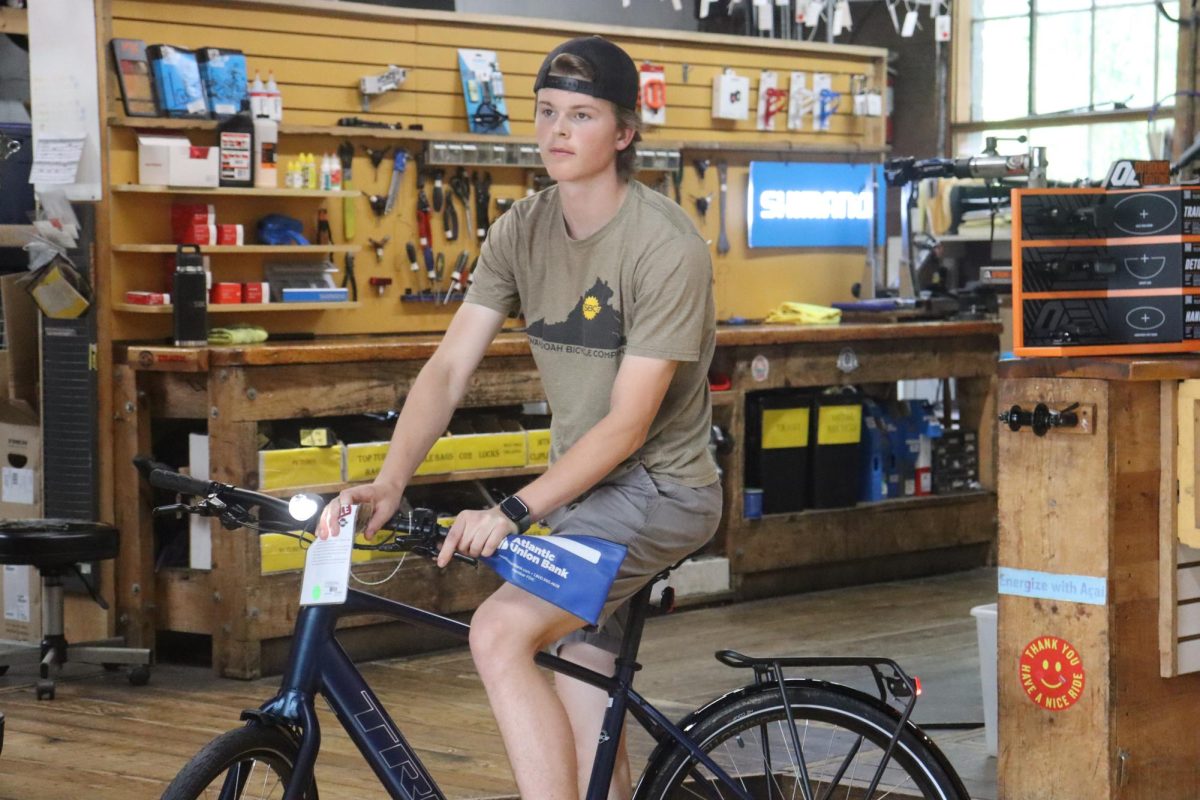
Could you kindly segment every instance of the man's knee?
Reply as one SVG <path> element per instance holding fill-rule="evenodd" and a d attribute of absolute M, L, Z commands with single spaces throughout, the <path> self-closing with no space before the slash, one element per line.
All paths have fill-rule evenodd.
<path fill-rule="evenodd" d="M 552 632 L 543 629 L 535 615 L 523 613 L 521 607 L 515 607 L 494 595 L 483 602 L 476 611 L 472 619 L 469 640 L 470 649 L 478 671 L 485 680 L 496 670 L 516 662 L 531 662 L 535 654 L 556 635 Z"/>

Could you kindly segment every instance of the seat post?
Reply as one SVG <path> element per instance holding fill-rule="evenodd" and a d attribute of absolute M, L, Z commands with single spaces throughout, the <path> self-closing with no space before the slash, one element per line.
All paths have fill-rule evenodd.
<path fill-rule="evenodd" d="M 68 646 L 64 633 L 64 593 L 61 571 L 48 567 L 42 571 L 42 626 L 43 638 L 41 644 L 42 663 L 40 669 L 42 679 L 49 678 L 49 667 L 51 663 L 61 664 L 67 661 Z M 47 655 L 53 653 L 47 661 Z"/>

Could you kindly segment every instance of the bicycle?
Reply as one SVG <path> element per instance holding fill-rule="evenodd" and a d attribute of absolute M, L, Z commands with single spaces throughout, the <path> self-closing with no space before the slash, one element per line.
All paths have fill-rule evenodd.
<path fill-rule="evenodd" d="M 652 581 L 635 595 L 614 675 L 604 675 L 543 652 L 535 658 L 540 665 L 605 690 L 612 699 L 603 724 L 586 800 L 606 799 L 626 711 L 658 742 L 635 789 L 635 800 L 732 797 L 743 800 L 911 797 L 970 800 L 961 781 L 941 751 L 910 719 L 920 685 L 888 658 L 753 658 L 725 649 L 715 656 L 731 668 L 752 670 L 753 682 L 719 697 L 674 723 L 632 688 L 643 625 L 650 614 L 668 610 L 673 596 L 668 587 L 657 606 L 651 604 Z M 470 626 L 431 612 L 352 589 L 343 605 L 304 605 L 298 613 L 292 645 L 278 693 L 258 708 L 242 711 L 243 726 L 216 737 L 183 767 L 161 797 L 166 800 L 269 798 L 318 800 L 314 769 L 321 733 L 314 708 L 315 695 L 322 694 L 390 797 L 413 800 L 445 796 L 335 637 L 336 620 L 348 615 L 377 614 L 433 628 L 466 640 Z M 316 514 L 302 524 L 288 514 L 291 503 L 234 486 L 189 478 L 149 461 L 140 466 L 153 486 L 202 499 L 155 508 L 157 514 L 183 513 L 217 517 L 227 529 L 313 533 Z M 370 548 L 435 557 L 446 532 L 432 511 L 419 509 L 396 515 L 385 528 L 392 532 Z M 783 674 L 786 668 L 865 667 L 873 676 L 879 697 L 841 684 Z"/>

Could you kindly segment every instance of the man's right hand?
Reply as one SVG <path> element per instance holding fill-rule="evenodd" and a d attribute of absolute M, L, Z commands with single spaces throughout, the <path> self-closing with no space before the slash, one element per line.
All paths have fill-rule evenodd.
<path fill-rule="evenodd" d="M 403 489 L 374 484 L 367 484 L 345 489 L 326 506 L 321 515 L 316 532 L 319 539 L 325 539 L 332 535 L 338 535 L 337 521 L 340 509 L 353 505 L 368 506 L 372 512 L 363 536 L 370 541 L 379 529 L 394 516 L 399 507 Z"/>

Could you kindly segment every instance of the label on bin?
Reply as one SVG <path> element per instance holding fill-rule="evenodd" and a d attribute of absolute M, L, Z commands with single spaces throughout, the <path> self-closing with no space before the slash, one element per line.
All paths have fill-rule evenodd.
<path fill-rule="evenodd" d="M 762 411 L 762 449 L 802 448 L 808 446 L 810 413 L 809 408 L 794 408 L 790 409 L 767 409 Z"/>
<path fill-rule="evenodd" d="M 1080 654 L 1069 642 L 1054 636 L 1042 636 L 1034 639 L 1023 649 L 1019 662 L 1021 687 L 1031 701 L 1049 711 L 1062 711 L 1074 705 L 1082 695 L 1085 684 L 1085 675 Z"/>
<path fill-rule="evenodd" d="M 818 420 L 817 445 L 859 444 L 861 438 L 862 406 L 860 405 L 826 406 L 818 409 Z"/>

